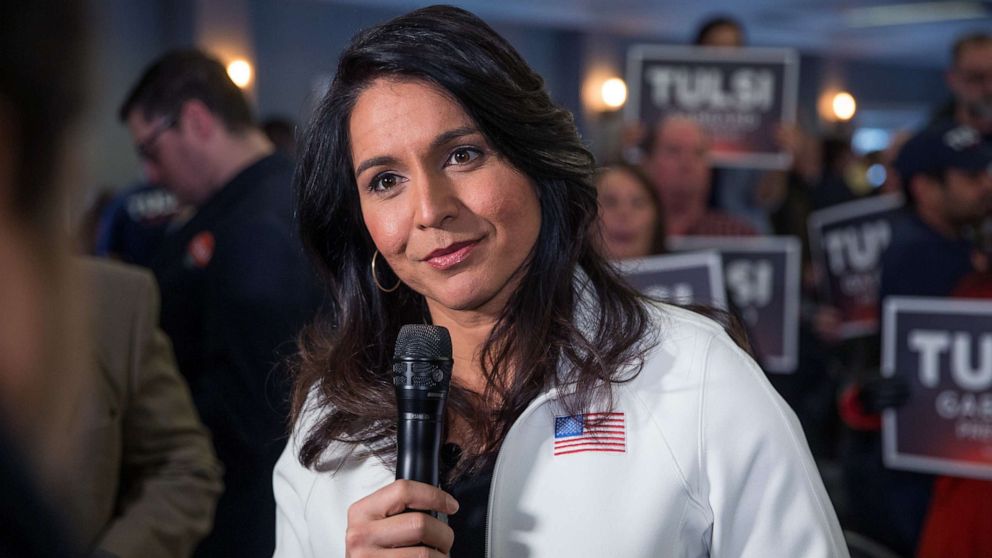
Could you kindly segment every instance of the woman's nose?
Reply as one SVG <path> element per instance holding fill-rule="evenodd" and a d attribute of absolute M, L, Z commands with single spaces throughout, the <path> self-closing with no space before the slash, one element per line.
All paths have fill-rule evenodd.
<path fill-rule="evenodd" d="M 416 178 L 417 184 L 415 188 L 415 218 L 417 227 L 422 229 L 442 227 L 447 221 L 454 218 L 458 214 L 459 203 L 455 190 L 450 182 L 446 177 L 423 173 Z"/>

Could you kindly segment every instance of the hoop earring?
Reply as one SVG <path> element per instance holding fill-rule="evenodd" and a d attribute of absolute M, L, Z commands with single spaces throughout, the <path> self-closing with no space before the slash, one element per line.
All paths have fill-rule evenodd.
<path fill-rule="evenodd" d="M 371 272 L 372 278 L 375 284 L 379 290 L 385 293 L 390 293 L 396 290 L 400 285 L 402 281 L 397 277 L 397 283 L 392 287 L 388 289 L 383 287 L 379 281 L 377 276 L 376 269 L 376 262 L 379 251 L 376 249 L 374 252 L 371 262 Z"/>

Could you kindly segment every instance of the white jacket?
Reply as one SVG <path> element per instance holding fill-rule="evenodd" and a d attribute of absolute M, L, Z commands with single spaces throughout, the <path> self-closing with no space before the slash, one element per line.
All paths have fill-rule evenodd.
<path fill-rule="evenodd" d="M 778 396 L 754 362 L 713 321 L 683 309 L 666 306 L 653 312 L 659 323 L 659 343 L 648 353 L 644 368 L 634 381 L 617 386 L 614 412 L 623 413 L 610 446 L 571 446 L 595 451 L 555 454 L 556 417 L 562 416 L 555 389 L 536 398 L 513 425 L 501 447 L 493 476 L 488 516 L 488 556 L 495 558 L 610 557 L 844 557 L 848 555 L 838 522 L 794 414 Z M 274 471 L 274 488 L 277 505 L 277 558 L 344 557 L 348 506 L 394 480 L 394 472 L 375 459 L 343 459 L 342 447 L 329 447 L 316 470 L 305 469 L 298 461 L 299 433 L 308 431 L 320 410 L 312 410 L 303 416 Z M 559 420 L 558 436 L 569 435 L 569 423 Z"/>

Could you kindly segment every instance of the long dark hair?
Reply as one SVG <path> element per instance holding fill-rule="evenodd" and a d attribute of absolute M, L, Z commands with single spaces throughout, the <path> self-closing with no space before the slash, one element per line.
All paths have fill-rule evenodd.
<path fill-rule="evenodd" d="M 301 235 L 328 284 L 332 303 L 328 319 L 309 327 L 302 336 L 293 403 L 294 423 L 309 404 L 328 409 L 303 437 L 299 458 L 311 467 L 330 443 L 341 440 L 360 452 L 371 452 L 388 463 L 394 454 L 395 408 L 390 369 L 391 351 L 401 324 L 430 321 L 423 297 L 405 286 L 390 294 L 378 290 L 369 271 L 374 246 L 362 220 L 348 137 L 350 114 L 359 95 L 377 78 L 417 80 L 445 91 L 466 111 L 495 150 L 534 182 L 540 205 L 541 229 L 515 291 L 482 348 L 481 358 L 488 388 L 480 395 L 453 384 L 448 411 L 466 422 L 473 435 L 454 474 L 481 467 L 493 457 L 509 427 L 530 402 L 545 389 L 564 382 L 574 385 L 574 394 L 562 401 L 567 409 L 581 411 L 594 401 L 612 401 L 612 384 L 629 379 L 639 371 L 650 323 L 639 295 L 620 281 L 611 267 L 595 252 L 589 230 L 597 214 L 596 190 L 591 183 L 595 160 L 580 142 L 571 114 L 551 101 L 541 80 L 503 38 L 473 14 L 449 6 L 434 6 L 418 10 L 358 34 L 341 57 L 331 89 L 318 108 L 304 139 L 296 182 Z M 597 300 L 585 327 L 575 323 L 581 289 L 588 289 Z M 388 287 L 395 278 L 380 268 L 380 281 Z M 579 267 L 585 276 L 576 281 Z"/>

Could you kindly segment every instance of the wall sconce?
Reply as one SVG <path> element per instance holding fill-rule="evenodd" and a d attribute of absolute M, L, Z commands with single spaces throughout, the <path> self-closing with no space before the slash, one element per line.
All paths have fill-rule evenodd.
<path fill-rule="evenodd" d="M 829 122 L 845 122 L 851 120 L 855 114 L 857 109 L 857 104 L 855 99 L 851 93 L 844 91 L 828 90 L 821 95 L 818 105 L 818 111 L 823 119 Z"/>
<path fill-rule="evenodd" d="M 227 72 L 232 81 L 241 89 L 245 89 L 251 84 L 253 76 L 253 70 L 252 66 L 247 60 L 241 59 L 237 59 L 230 62 L 227 66 Z"/>
<path fill-rule="evenodd" d="M 831 105 L 834 116 L 841 121 L 848 121 L 854 116 L 857 106 L 855 99 L 849 92 L 842 91 L 835 94 L 832 99 Z"/>
<path fill-rule="evenodd" d="M 583 79 L 581 91 L 581 98 L 584 109 L 592 114 L 614 113 L 624 106 L 628 92 L 626 84 L 623 79 L 617 77 L 616 69 L 603 67 L 591 70 Z"/>
<path fill-rule="evenodd" d="M 609 110 L 615 110 L 624 106 L 627 98 L 627 87 L 625 83 L 622 79 L 614 77 L 604 81 L 600 89 L 600 94 L 603 105 Z"/>

